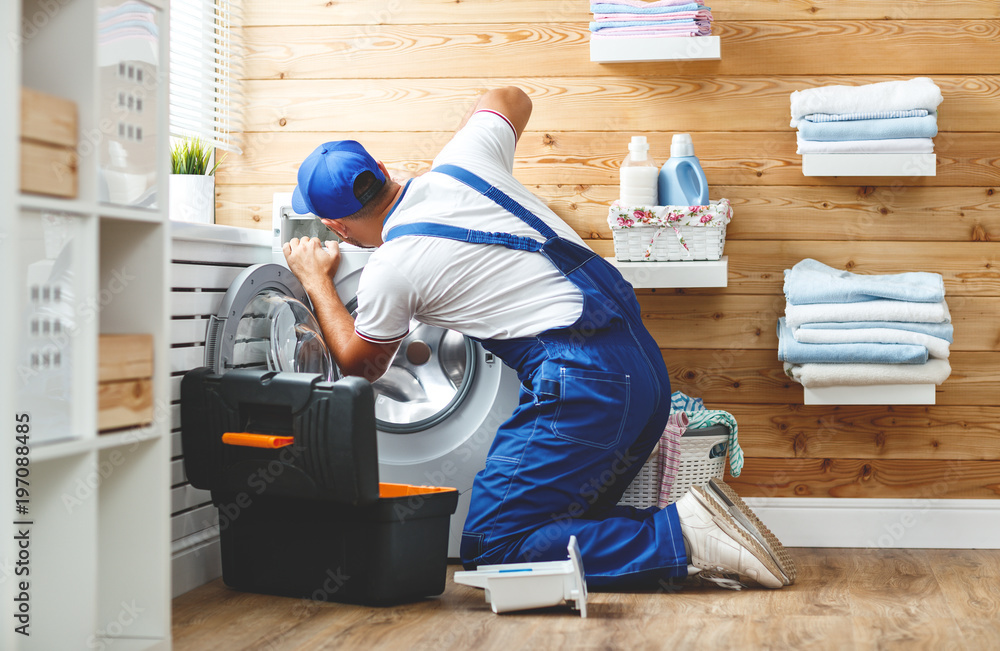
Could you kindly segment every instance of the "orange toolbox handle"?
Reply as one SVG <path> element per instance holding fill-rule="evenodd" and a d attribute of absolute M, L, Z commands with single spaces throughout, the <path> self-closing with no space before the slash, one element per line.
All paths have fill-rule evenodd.
<path fill-rule="evenodd" d="M 261 448 L 274 449 L 284 447 L 293 444 L 295 438 L 291 436 L 280 436 L 274 435 L 256 434 L 245 432 L 225 432 L 222 437 L 223 444 Z"/>

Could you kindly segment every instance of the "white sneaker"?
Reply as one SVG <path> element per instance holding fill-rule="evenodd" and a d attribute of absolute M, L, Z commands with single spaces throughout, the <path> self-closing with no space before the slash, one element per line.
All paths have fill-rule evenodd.
<path fill-rule="evenodd" d="M 729 512 L 740 526 L 756 538 L 761 545 L 768 552 L 783 574 L 785 585 L 793 584 L 797 576 L 797 569 L 790 555 L 774 534 L 766 527 L 732 488 L 722 481 L 712 478 L 706 488 L 711 495 L 727 506 Z"/>
<path fill-rule="evenodd" d="M 781 588 L 786 584 L 784 576 L 769 552 L 751 535 L 739 526 L 723 504 L 702 487 L 694 486 L 676 504 L 683 537 L 687 545 L 690 564 L 699 570 L 706 570 L 712 574 L 733 574 L 767 588 Z M 725 587 L 738 589 L 739 585 L 728 584 L 716 581 Z"/>

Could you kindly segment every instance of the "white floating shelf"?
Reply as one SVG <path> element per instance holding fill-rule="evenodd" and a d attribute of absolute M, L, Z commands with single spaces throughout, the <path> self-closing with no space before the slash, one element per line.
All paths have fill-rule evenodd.
<path fill-rule="evenodd" d="M 911 177 L 924 176 L 936 176 L 936 154 L 865 153 L 851 154 L 802 154 L 802 171 L 804 176 L 907 176 Z"/>
<path fill-rule="evenodd" d="M 590 39 L 590 58 L 592 62 L 611 63 L 690 60 L 721 60 L 721 40 L 719 36 L 702 36 L 698 37 L 627 38 L 623 37 Z"/>
<path fill-rule="evenodd" d="M 728 282 L 728 255 L 717 261 L 642 262 L 633 262 L 619 261 L 613 257 L 605 258 L 622 273 L 623 277 L 637 289 L 658 288 L 689 288 L 726 287 Z"/>
<path fill-rule="evenodd" d="M 935 396 L 936 384 L 892 384 L 890 385 L 855 386 L 837 386 L 810 388 L 804 387 L 804 405 L 935 405 Z"/>
<path fill-rule="evenodd" d="M 94 437 L 79 437 L 71 439 L 66 439 L 38 444 L 32 447 L 31 452 L 31 462 L 42 462 L 55 459 L 62 459 L 70 455 L 86 453 L 94 449 Z"/>

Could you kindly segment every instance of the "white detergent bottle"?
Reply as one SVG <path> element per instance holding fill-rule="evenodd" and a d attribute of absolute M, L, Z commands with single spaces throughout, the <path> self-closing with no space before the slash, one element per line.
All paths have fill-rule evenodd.
<path fill-rule="evenodd" d="M 622 163 L 620 169 L 620 202 L 628 207 L 652 207 L 657 205 L 657 181 L 658 169 L 656 165 L 648 155 L 649 146 L 645 136 L 633 136 L 629 145 L 629 154 Z"/>
<path fill-rule="evenodd" d="M 672 139 L 670 157 L 663 166 L 659 174 L 658 185 L 658 197 L 660 205 L 686 206 L 709 205 L 709 193 L 707 180 L 698 160 L 694 155 L 693 143 L 690 134 L 675 134 Z"/>

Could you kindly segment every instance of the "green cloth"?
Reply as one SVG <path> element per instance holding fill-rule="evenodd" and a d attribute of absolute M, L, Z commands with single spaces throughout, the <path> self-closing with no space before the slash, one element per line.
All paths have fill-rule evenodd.
<path fill-rule="evenodd" d="M 724 425 L 730 429 L 728 449 L 730 471 L 733 477 L 739 476 L 742 470 L 744 458 L 742 450 L 738 441 L 738 427 L 735 417 L 727 411 L 718 410 L 699 409 L 701 410 L 684 411 L 689 420 L 688 429 L 708 427 L 714 425 Z"/>

